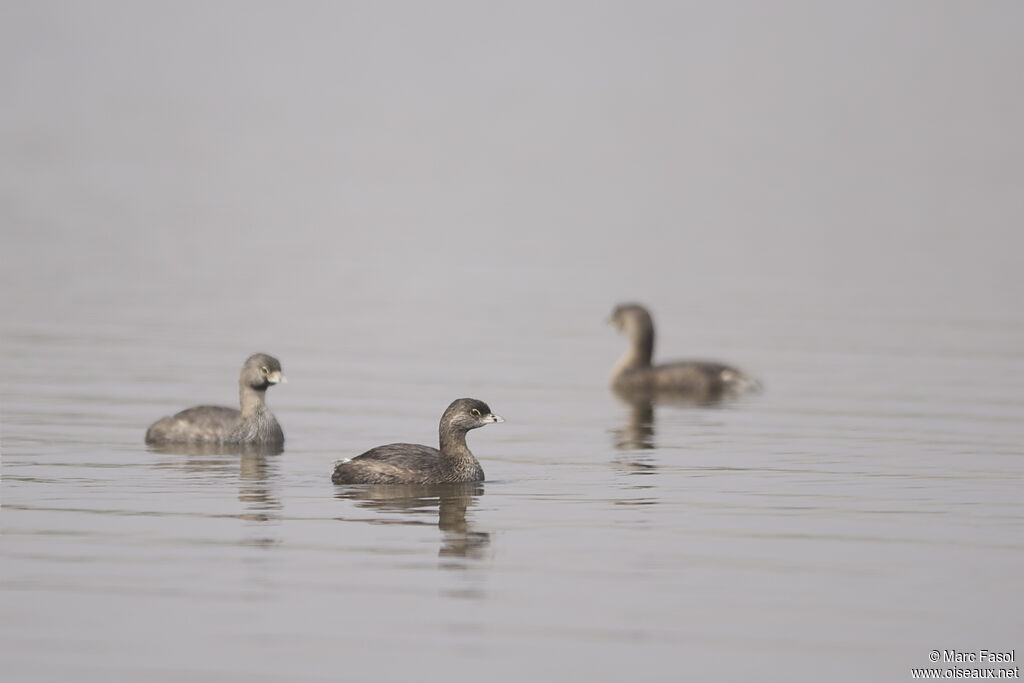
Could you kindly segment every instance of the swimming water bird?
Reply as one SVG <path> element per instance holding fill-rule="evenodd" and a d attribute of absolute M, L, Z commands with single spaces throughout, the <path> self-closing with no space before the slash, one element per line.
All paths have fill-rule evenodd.
<path fill-rule="evenodd" d="M 700 401 L 709 401 L 758 389 L 760 385 L 756 379 L 733 367 L 718 362 L 698 361 L 684 361 L 652 366 L 654 343 L 654 327 L 652 318 L 647 309 L 637 303 L 625 303 L 615 307 L 609 322 L 630 339 L 630 347 L 614 367 L 611 376 L 611 387 L 623 397 L 677 397 Z"/>
<path fill-rule="evenodd" d="M 266 390 L 271 386 L 286 381 L 279 360 L 269 355 L 258 352 L 247 359 L 242 368 L 239 379 L 240 410 L 227 407 L 206 405 L 189 408 L 169 417 L 162 418 L 151 425 L 145 435 L 146 443 L 155 445 L 168 444 L 249 444 L 273 447 L 283 446 L 284 436 L 281 427 L 266 405 L 265 398 Z"/>
<path fill-rule="evenodd" d="M 485 480 L 483 469 L 466 444 L 466 435 L 468 431 L 493 423 L 505 422 L 503 418 L 494 414 L 486 403 L 469 397 L 453 401 L 441 416 L 439 428 L 440 450 L 423 445 L 404 443 L 397 443 L 379 446 L 353 458 L 337 462 L 331 479 L 336 484 L 409 484 L 424 485 L 454 482 L 476 482 Z"/>

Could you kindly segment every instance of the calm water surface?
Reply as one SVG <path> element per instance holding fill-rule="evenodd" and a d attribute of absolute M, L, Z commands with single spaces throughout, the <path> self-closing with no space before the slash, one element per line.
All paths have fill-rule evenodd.
<path fill-rule="evenodd" d="M 933 649 L 1024 651 L 1024 425 L 1024 278 L 1020 275 L 1021 95 L 998 84 L 1020 50 L 1009 29 L 1021 12 L 922 20 L 914 13 L 886 16 L 890 32 L 851 52 L 871 18 L 822 13 L 790 48 L 772 42 L 791 25 L 789 13 L 746 22 L 708 7 L 687 19 L 703 29 L 682 41 L 661 16 L 625 10 L 532 20 L 506 11 L 497 21 L 466 7 L 408 19 L 449 41 L 404 32 L 376 10 L 317 7 L 309 17 L 280 17 L 273 11 L 147 17 L 128 7 L 85 13 L 62 5 L 14 12 L 2 48 L 23 56 L 17 70 L 3 59 L 12 105 L 3 111 L 2 473 L 0 634 L 5 680 L 22 681 L 772 680 L 907 680 Z M 646 301 L 658 322 L 658 358 L 716 357 L 761 376 L 765 392 L 713 407 L 624 405 L 607 390 L 606 376 L 625 344 L 603 320 L 621 299 Z M 288 437 L 284 453 L 264 456 L 160 452 L 141 443 L 149 422 L 193 404 L 235 402 L 238 367 L 255 350 L 278 355 L 290 380 L 267 397 Z M 331 463 L 387 441 L 435 442 L 439 413 L 458 396 L 481 397 L 508 422 L 472 432 L 468 441 L 489 475 L 484 484 L 430 489 L 333 487 Z M 970 93 L 952 109 L 934 106 L 951 87 Z M 764 77 L 775 74 L 782 101 L 764 100 Z M 459 31 L 454 16 L 488 35 L 481 43 Z M 239 43 L 225 49 L 218 29 L 237 31 Z M 832 93 L 808 109 L 805 93 Z M 146 19 L 139 35 L 117 27 Z"/>

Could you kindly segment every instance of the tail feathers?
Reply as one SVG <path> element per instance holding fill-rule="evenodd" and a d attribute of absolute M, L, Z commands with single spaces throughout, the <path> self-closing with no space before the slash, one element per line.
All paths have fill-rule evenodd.
<path fill-rule="evenodd" d="M 720 375 L 721 381 L 728 387 L 730 392 L 739 393 L 753 393 L 762 391 L 763 386 L 760 380 L 754 377 L 732 368 L 725 368 Z"/>

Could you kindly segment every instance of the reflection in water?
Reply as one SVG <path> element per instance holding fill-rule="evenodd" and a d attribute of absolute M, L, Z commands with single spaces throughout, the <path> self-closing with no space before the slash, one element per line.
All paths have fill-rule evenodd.
<path fill-rule="evenodd" d="M 677 407 L 700 408 L 717 406 L 731 401 L 735 397 L 725 397 L 709 398 L 705 396 L 699 397 L 683 392 L 639 390 L 626 390 L 619 388 L 613 388 L 613 393 L 628 409 L 628 416 L 624 425 L 610 430 L 615 448 L 625 451 L 642 451 L 656 449 L 655 405 L 668 405 Z M 628 459 L 620 462 L 638 473 L 649 473 L 657 468 L 649 457 L 634 452 Z"/>
<path fill-rule="evenodd" d="M 628 407 L 628 418 L 625 425 L 612 430 L 613 439 L 615 447 L 621 450 L 642 450 L 655 448 L 654 407 L 652 402 L 648 400 L 638 400 L 634 401 L 624 401 Z"/>
<path fill-rule="evenodd" d="M 473 530 L 467 518 L 467 511 L 477 497 L 483 494 L 484 487 L 481 482 L 468 482 L 432 485 L 364 485 L 343 487 L 336 494 L 337 498 L 355 501 L 357 507 L 385 511 L 410 512 L 414 514 L 432 514 L 436 509 L 438 516 L 438 527 L 442 533 L 439 557 L 482 558 L 490 542 L 490 533 Z M 409 520 L 407 524 L 416 524 L 420 522 Z"/>
<path fill-rule="evenodd" d="M 655 426 L 654 405 L 670 405 L 680 407 L 700 408 L 718 406 L 729 402 L 737 398 L 722 396 L 715 398 L 699 397 L 683 392 L 640 390 L 625 390 L 613 387 L 613 392 L 620 401 L 629 407 L 628 421 L 624 427 L 613 429 L 612 432 L 616 447 L 624 450 L 651 449 L 655 448 Z"/>
<path fill-rule="evenodd" d="M 147 449 L 152 452 L 180 455 L 193 455 L 197 456 L 208 455 L 254 455 L 269 456 L 283 453 L 283 445 L 253 444 L 185 443 L 170 443 L 172 444 L 147 445 Z"/>
<path fill-rule="evenodd" d="M 175 444 L 149 447 L 152 452 L 186 456 L 182 459 L 171 460 L 158 463 L 158 467 L 167 467 L 192 473 L 222 476 L 239 476 L 239 491 L 238 498 L 249 512 L 242 515 L 244 519 L 263 522 L 271 519 L 270 511 L 282 509 L 282 505 L 275 492 L 273 483 L 277 477 L 277 462 L 275 456 L 282 452 L 284 448 L 235 444 L 230 446 L 206 444 L 192 445 Z"/>
<path fill-rule="evenodd" d="M 676 391 L 665 389 L 626 389 L 613 386 L 612 391 L 618 399 L 627 404 L 672 405 L 683 407 L 711 407 L 730 403 L 741 398 L 739 394 L 723 394 L 712 396 L 684 391 Z"/>
<path fill-rule="evenodd" d="M 261 512 L 271 510 L 280 510 L 282 506 L 271 485 L 272 477 L 277 467 L 277 460 L 264 454 L 250 453 L 244 453 L 240 456 L 239 485 L 239 500 L 246 505 L 249 510 L 256 512 Z M 270 518 L 264 514 L 260 522 Z"/>

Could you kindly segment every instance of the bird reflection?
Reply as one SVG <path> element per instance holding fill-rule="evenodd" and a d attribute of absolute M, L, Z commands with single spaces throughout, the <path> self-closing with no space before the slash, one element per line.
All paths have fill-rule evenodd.
<path fill-rule="evenodd" d="M 157 467 L 166 467 L 192 473 L 226 477 L 238 476 L 239 484 L 238 500 L 244 504 L 247 511 L 240 517 L 253 521 L 267 521 L 272 518 L 270 511 L 280 510 L 282 505 L 275 491 L 278 465 L 275 456 L 282 452 L 283 448 L 253 445 L 233 444 L 229 446 L 210 444 L 175 444 L 149 448 L 154 452 L 183 457 L 158 463 Z"/>
<path fill-rule="evenodd" d="M 408 512 L 415 514 L 432 514 L 436 509 L 438 516 L 438 527 L 442 533 L 439 557 L 450 557 L 476 559 L 483 558 L 490 543 L 490 533 L 473 530 L 467 516 L 467 510 L 484 491 L 482 482 L 467 482 L 430 485 L 363 485 L 346 487 L 336 493 L 336 498 L 351 500 L 360 508 L 373 509 L 381 511 Z M 417 524 L 422 522 L 410 520 L 402 523 Z"/>
<path fill-rule="evenodd" d="M 655 448 L 655 427 L 654 404 L 649 400 L 640 400 L 628 401 L 623 398 L 623 403 L 628 407 L 628 414 L 626 423 L 621 427 L 613 429 L 612 433 L 615 447 L 621 450 L 642 450 Z"/>
<path fill-rule="evenodd" d="M 276 473 L 277 465 L 276 460 L 264 454 L 254 453 L 243 453 L 240 458 L 239 483 L 239 500 L 247 505 L 248 508 L 256 517 L 263 513 L 261 521 L 269 518 L 265 511 L 280 510 L 282 506 L 271 485 L 272 475 Z"/>
<path fill-rule="evenodd" d="M 279 455 L 284 451 L 283 446 L 277 445 L 232 443 L 234 444 L 204 443 L 169 443 L 171 444 L 150 445 L 146 447 L 151 452 L 179 455 L 209 456 L 214 455 L 260 455 L 264 456 Z"/>
<path fill-rule="evenodd" d="M 611 430 L 614 445 L 617 449 L 632 451 L 657 449 L 655 406 L 664 405 L 686 408 L 699 408 L 714 407 L 732 400 L 733 397 L 720 396 L 712 398 L 705 396 L 696 396 L 691 393 L 660 390 L 629 390 L 613 387 L 613 393 L 628 410 L 627 419 L 624 425 Z"/>

